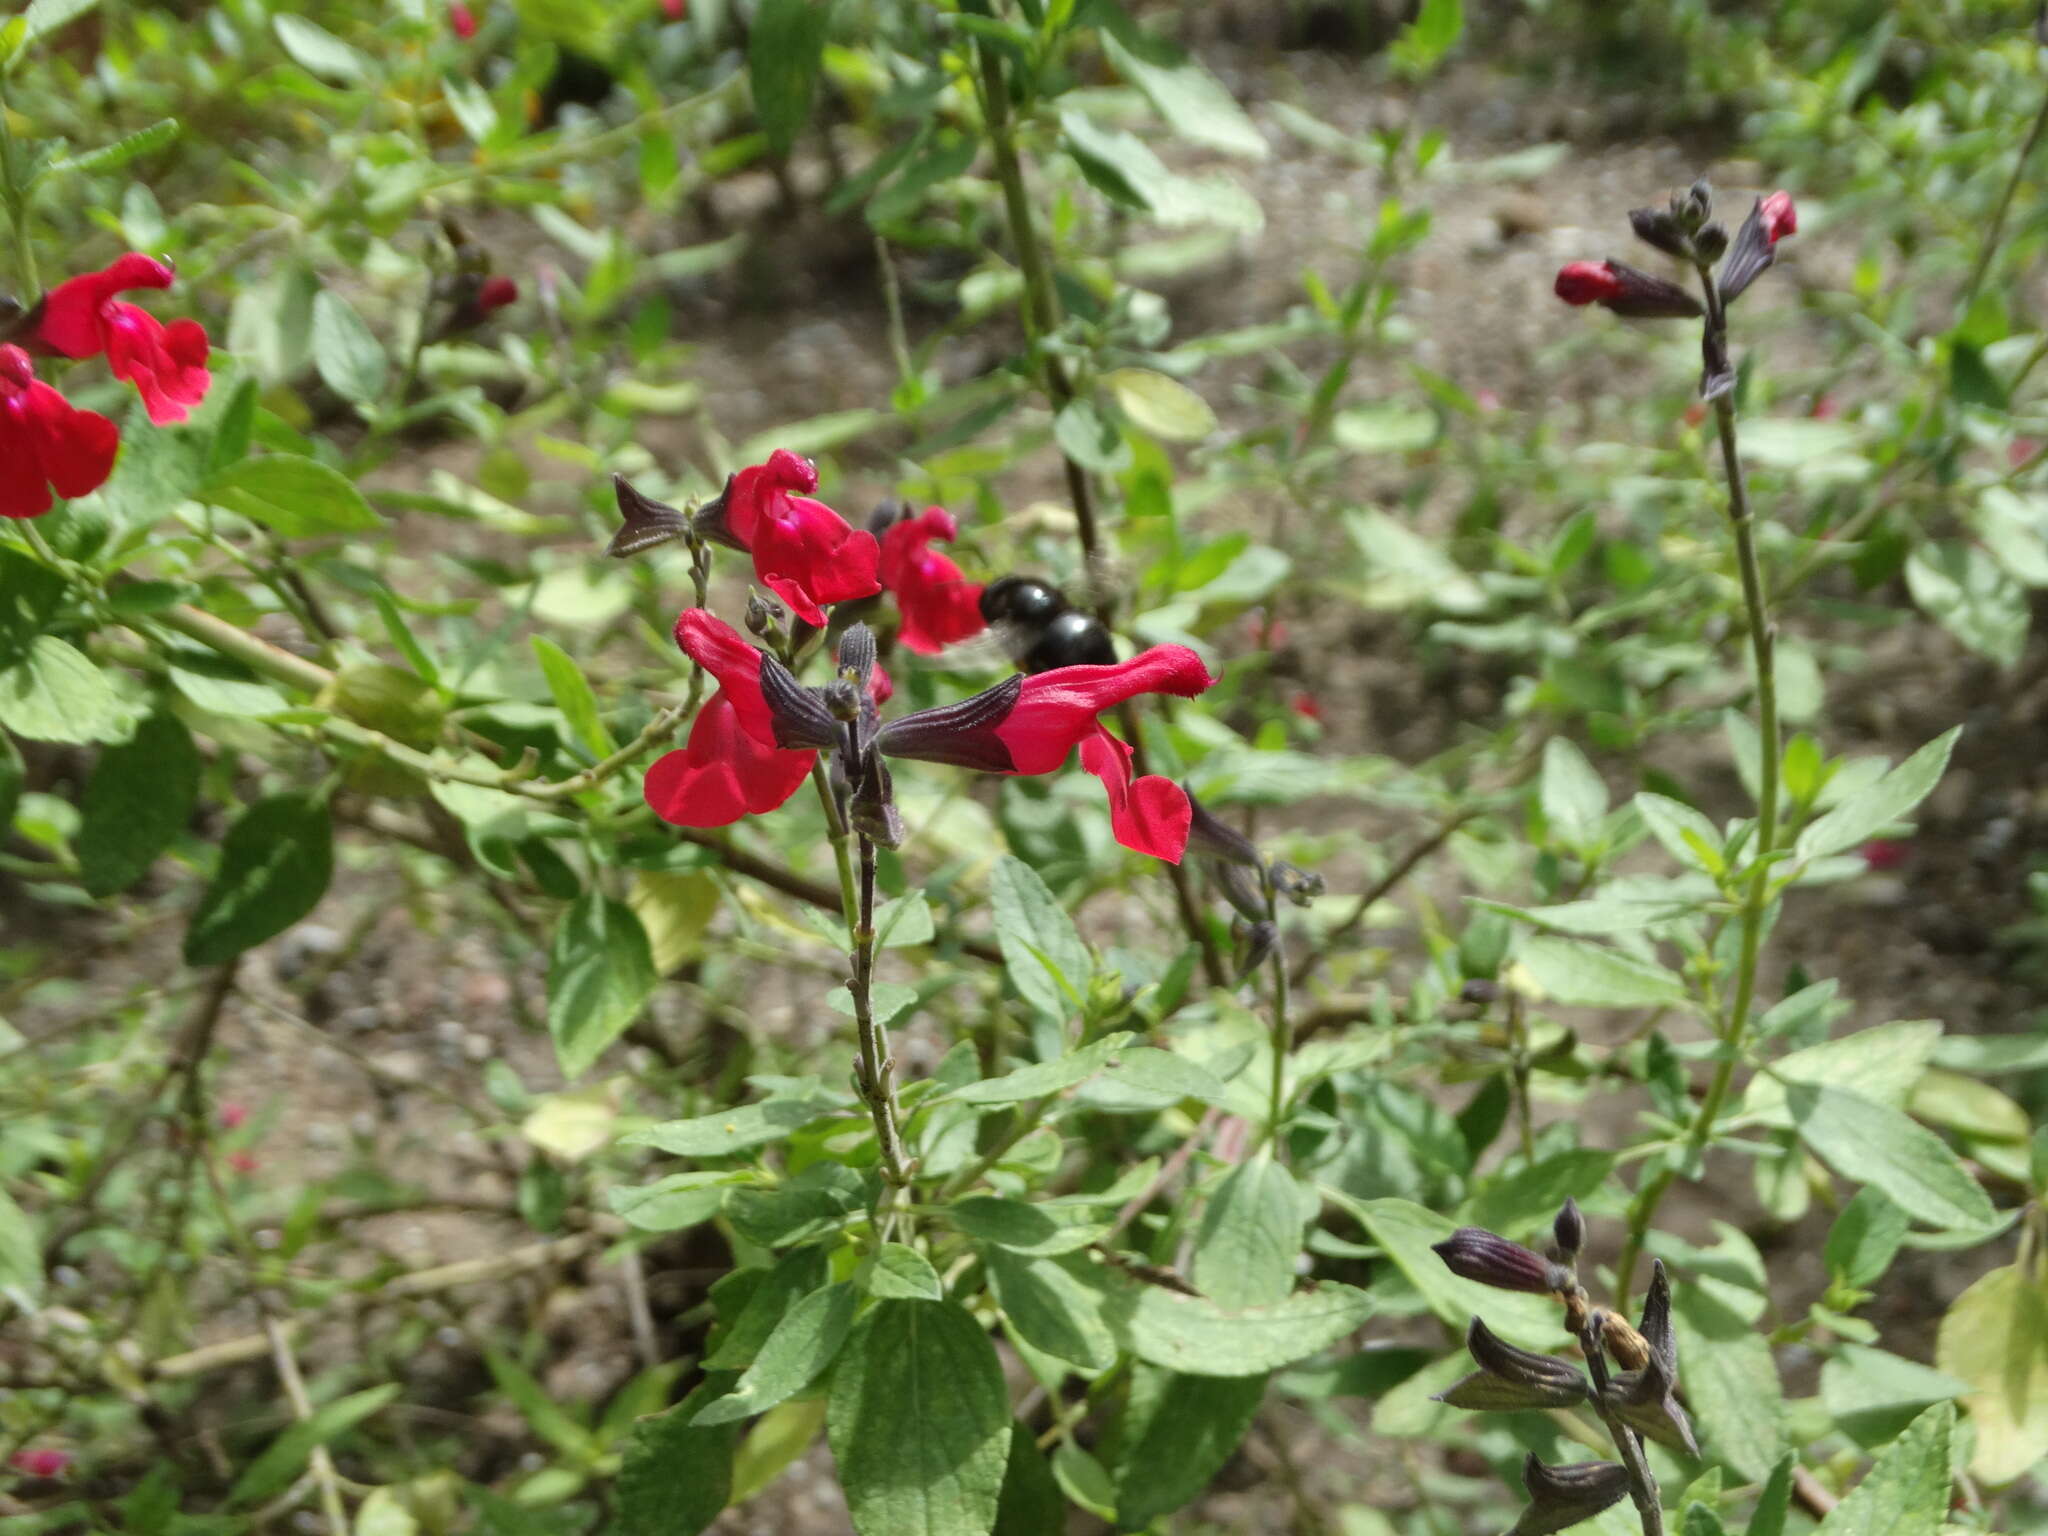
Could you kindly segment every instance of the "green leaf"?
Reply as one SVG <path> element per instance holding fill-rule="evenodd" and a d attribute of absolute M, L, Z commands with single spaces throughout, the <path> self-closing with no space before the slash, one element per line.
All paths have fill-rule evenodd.
<path fill-rule="evenodd" d="M 0 667 L 10 666 L 27 656 L 36 637 L 43 632 L 62 610 L 68 589 L 64 576 L 21 551 L 0 545 Z"/>
<path fill-rule="evenodd" d="M 982 1255 L 992 1292 L 1012 1327 L 1032 1347 L 1088 1371 L 1104 1370 L 1116 1359 L 1116 1339 L 1105 1317 L 1101 1266 L 1077 1254 L 1059 1258 L 1024 1256 L 996 1246 L 984 1246 Z"/>
<path fill-rule="evenodd" d="M 992 1196 L 970 1196 L 953 1202 L 946 1210 L 946 1218 L 962 1232 L 979 1241 L 1029 1255 L 1044 1256 L 1069 1253 L 1098 1240 L 1107 1231 L 1107 1224 L 1079 1217 L 1077 1207 L 1054 1207 Z"/>
<path fill-rule="evenodd" d="M 171 142 L 178 136 L 180 126 L 176 118 L 165 118 L 116 141 L 76 155 L 62 158 L 52 163 L 44 174 L 77 173 L 99 173 L 115 169 L 142 155 L 149 153 Z"/>
<path fill-rule="evenodd" d="M 272 24 L 279 41 L 294 61 L 313 74 L 332 83 L 347 85 L 360 84 L 368 78 L 369 66 L 361 53 L 315 23 L 294 13 L 282 12 L 272 16 Z"/>
<path fill-rule="evenodd" d="M 315 460 L 292 454 L 269 454 L 240 460 L 214 474 L 192 493 L 195 497 L 257 522 L 288 538 L 378 530 L 382 521 L 354 485 L 339 472 Z"/>
<path fill-rule="evenodd" d="M 1926 1536 L 1942 1528 L 1950 1500 L 1951 1439 L 1956 1415 L 1953 1404 L 1941 1403 L 1923 1413 L 1878 1460 L 1869 1473 L 1820 1523 L 1813 1536 Z"/>
<path fill-rule="evenodd" d="M 1944 1372 L 1888 1352 L 1843 1341 L 1821 1368 L 1820 1398 L 1836 1427 L 1859 1443 L 1873 1447 L 1891 1442 L 1921 1412 L 1933 1404 L 1967 1395 L 1971 1384 Z"/>
<path fill-rule="evenodd" d="M 858 1323 L 834 1373 L 826 1429 L 855 1529 L 862 1536 L 987 1536 L 995 1524 L 1009 1458 L 1012 1422 L 1002 1369 L 993 1344 L 966 1309 L 954 1303 L 890 1299 L 881 1301 Z"/>
<path fill-rule="evenodd" d="M 639 1230 L 660 1232 L 681 1230 L 709 1219 L 721 1210 L 734 1175 L 723 1171 L 694 1171 L 671 1175 L 644 1186 L 612 1186 L 604 1192 L 610 1209 Z"/>
<path fill-rule="evenodd" d="M 18 46 L 24 49 L 31 44 L 59 30 L 96 8 L 99 0 L 32 0 L 22 16 L 24 27 Z"/>
<path fill-rule="evenodd" d="M 32 1308 L 40 1304 L 44 1291 L 45 1278 L 40 1246 L 34 1226 L 16 1202 L 0 1188 L 0 1297 L 13 1296 Z"/>
<path fill-rule="evenodd" d="M 1106 475 L 1117 475 L 1131 467 L 1134 453 L 1115 421 L 1088 399 L 1076 396 L 1060 408 L 1054 420 L 1054 436 L 1063 454 L 1082 468 Z"/>
<path fill-rule="evenodd" d="M 1382 401 L 1340 410 L 1331 421 L 1331 436 L 1338 445 L 1356 454 L 1410 453 L 1427 449 L 1436 442 L 1442 424 L 1436 412 L 1425 406 L 1393 401 Z"/>
<path fill-rule="evenodd" d="M 1215 224 L 1253 234 L 1263 227 L 1264 214 L 1255 200 L 1226 178 L 1184 176 L 1170 170 L 1143 140 L 1128 132 L 1105 129 L 1076 109 L 1061 113 L 1062 144 L 1089 183 L 1117 204 L 1151 213 L 1162 225 L 1175 228 L 1198 224 Z"/>
<path fill-rule="evenodd" d="M 1797 1452 L 1788 1452 L 1775 1466 L 1763 1485 L 1746 1532 L 1746 1536 L 1782 1536 L 1790 1506 L 1794 1469 L 1798 1463 Z"/>
<path fill-rule="evenodd" d="M 597 758 L 607 757 L 616 750 L 616 745 L 602 722 L 596 697 L 581 667 L 556 643 L 544 636 L 535 635 L 529 640 L 552 695 L 579 741 Z"/>
<path fill-rule="evenodd" d="M 1102 375 L 1101 382 L 1108 389 L 1127 418 L 1140 429 L 1161 440 L 1171 442 L 1200 442 L 1216 431 L 1219 423 L 1208 403 L 1192 389 L 1165 374 L 1139 367 L 1116 368 Z"/>
<path fill-rule="evenodd" d="M 1748 1481 L 1766 1476 L 1785 1448 L 1783 1391 L 1771 1346 L 1747 1319 L 1723 1304 L 1698 1282 L 1675 1286 L 1673 1302 L 1687 1400 L 1706 1446 Z"/>
<path fill-rule="evenodd" d="M 1106 22 L 1099 39 L 1115 70 L 1142 92 L 1181 139 L 1253 160 L 1265 158 L 1268 152 L 1264 138 L 1228 90 L 1204 66 L 1158 39 L 1139 33 L 1134 26 L 1124 30 Z"/>
<path fill-rule="evenodd" d="M 990 1536 L 1040 1536 L 1062 1529 L 1065 1516 L 1061 1492 L 1044 1457 L 1036 1449 L 1035 1438 L 1023 1423 L 1013 1423 L 998 1516 Z"/>
<path fill-rule="evenodd" d="M 388 384 L 389 366 L 384 349 L 365 321 L 345 299 L 331 289 L 322 289 L 314 299 L 311 338 L 314 364 L 323 382 L 344 399 L 358 406 L 372 405 L 381 399 Z"/>
<path fill-rule="evenodd" d="M 1264 1398 L 1268 1377 L 1264 1374 L 1235 1377 L 1186 1375 L 1139 1363 L 1135 1368 L 1126 1420 L 1125 1447 L 1116 1472 L 1118 1524 L 1128 1530 L 1149 1529 L 1154 1521 L 1189 1503 L 1202 1492 L 1247 1434 Z"/>
<path fill-rule="evenodd" d="M 869 1294 L 878 1298 L 916 1299 L 937 1301 L 945 1299 L 943 1285 L 931 1262 L 921 1252 L 903 1243 L 883 1243 L 864 1267 L 863 1274 Z"/>
<path fill-rule="evenodd" d="M 402 1391 L 394 1382 L 350 1395 L 322 1406 L 307 1419 L 289 1426 L 242 1472 L 230 1491 L 228 1501 L 232 1505 L 258 1502 L 284 1489 L 299 1475 L 314 1448 L 328 1444 L 381 1409 Z"/>
<path fill-rule="evenodd" d="M 1394 41 L 1390 53 L 1396 68 L 1411 77 L 1418 77 L 1431 72 L 1457 43 L 1464 29 L 1462 0 L 1424 0 L 1419 13 Z"/>
<path fill-rule="evenodd" d="M 1304 1358 L 1345 1338 L 1374 1314 L 1369 1294 L 1345 1285 L 1327 1284 L 1307 1289 L 1269 1306 L 1233 1309 L 1221 1307 L 1207 1298 L 1187 1295 L 1163 1287 L 1130 1282 L 1110 1317 L 1132 1353 L 1145 1360 L 1186 1374 L 1237 1377 L 1260 1374 Z"/>
<path fill-rule="evenodd" d="M 1596 841 L 1609 804 L 1605 785 L 1577 745 L 1562 736 L 1553 736 L 1546 744 L 1542 763 L 1539 798 L 1544 817 L 1554 834 L 1570 846 L 1584 848 Z"/>
<path fill-rule="evenodd" d="M 936 925 L 929 902 L 921 891 L 912 891 L 885 904 L 876 914 L 876 946 L 881 949 L 918 947 L 930 943 L 936 935 Z"/>
<path fill-rule="evenodd" d="M 1968 649 L 2004 667 L 2015 665 L 2023 651 L 2030 621 L 2026 590 L 1979 544 L 1936 540 L 1919 545 L 1907 559 L 1905 567 L 1906 584 L 1915 602 Z"/>
<path fill-rule="evenodd" d="M 768 1099 L 695 1118 L 662 1123 L 620 1138 L 623 1146 L 650 1146 L 672 1155 L 696 1158 L 727 1157 L 782 1138 L 837 1106 L 840 1101 L 820 1093 Z"/>
<path fill-rule="evenodd" d="M 128 742 L 107 747 L 101 754 L 81 802 L 81 827 L 74 844 L 86 889 L 102 898 L 132 886 L 187 825 L 197 800 L 202 764 L 188 729 L 173 715 L 159 714 L 146 718 Z"/>
<path fill-rule="evenodd" d="M 0 731 L 0 841 L 4 839 L 12 825 L 26 782 L 26 767 L 19 751 L 10 736 Z"/>
<path fill-rule="evenodd" d="M 1720 853 L 1723 843 L 1720 832 L 1706 816 L 1683 802 L 1650 792 L 1641 792 L 1634 796 L 1632 802 L 1649 831 L 1668 852 L 1686 866 L 1717 875 L 1725 865 Z"/>
<path fill-rule="evenodd" d="M 1831 1226 L 1824 1246 L 1824 1258 L 1829 1275 L 1855 1287 L 1866 1287 L 1882 1276 L 1895 1256 L 1910 1227 L 1910 1217 L 1876 1187 L 1866 1187 L 1858 1191 Z"/>
<path fill-rule="evenodd" d="M 1791 1084 L 1787 1093 L 1790 1111 L 1802 1140 L 1828 1165 L 1850 1182 L 1876 1186 L 1911 1217 L 1938 1228 L 1972 1228 L 1990 1225 L 1997 1217 L 1985 1192 L 1943 1141 L 1899 1111 L 1825 1085 Z"/>
<path fill-rule="evenodd" d="M 1191 1274 L 1196 1288 L 1220 1306 L 1233 1309 L 1282 1302 L 1292 1292 L 1303 1241 L 1303 1229 L 1314 1209 L 1304 1209 L 1303 1191 L 1293 1175 L 1264 1151 L 1234 1168 L 1212 1194 L 1195 1243 Z"/>
<path fill-rule="evenodd" d="M 832 1364 L 851 1331 L 858 1294 L 851 1282 L 839 1282 L 801 1298 L 786 1312 L 732 1391 L 701 1409 L 691 1423 L 702 1427 L 728 1423 L 759 1414 L 810 1386 Z"/>
<path fill-rule="evenodd" d="M 1963 1402 L 1976 1433 L 1969 1470 L 1990 1484 L 2003 1485 L 2034 1471 L 2048 1454 L 2048 1301 L 2039 1280 L 2014 1264 L 1988 1272 L 1954 1300 L 1940 1324 L 1934 1359 L 1940 1370 L 1970 1385 Z"/>
<path fill-rule="evenodd" d="M 1591 1148 L 1571 1148 L 1514 1167 L 1487 1180 L 1473 1197 L 1465 1214 L 1466 1223 L 1512 1236 L 1550 1218 L 1568 1196 L 1584 1203 L 1603 1183 L 1616 1162 L 1613 1154 Z"/>
<path fill-rule="evenodd" d="M 597 1446 L 591 1433 L 555 1401 L 551 1393 L 518 1360 L 491 1344 L 483 1346 L 484 1361 L 499 1391 L 512 1401 L 532 1431 L 567 1457 L 579 1460 L 587 1459 Z"/>
<path fill-rule="evenodd" d="M 807 124 L 831 16 L 830 0 L 763 0 L 754 17 L 749 42 L 749 76 L 757 119 L 777 155 L 788 155 L 800 130 Z"/>
<path fill-rule="evenodd" d="M 1093 964 L 1072 922 L 1037 872 L 1018 858 L 1005 854 L 998 859 L 990 881 L 995 928 L 1009 976 L 1026 1001 L 1053 1018 L 1064 1018 L 1077 1011 L 1093 980 Z"/>
<path fill-rule="evenodd" d="M 566 1079 L 577 1079 L 634 1020 L 655 990 L 659 979 L 645 930 L 630 907 L 592 890 L 579 897 L 565 912 L 555 932 L 550 954 L 547 1019 L 561 1069 Z"/>
<path fill-rule="evenodd" d="M 1914 753 L 1910 758 L 1811 823 L 1800 835 L 1793 851 L 1799 860 L 1819 859 L 1858 847 L 1874 835 L 1903 819 L 1932 792 L 1945 770 L 1961 727 L 1954 727 Z"/>
<path fill-rule="evenodd" d="M 190 965 L 219 965 L 285 931 L 308 915 L 324 896 L 332 874 L 333 834 L 327 803 L 309 795 L 283 794 L 259 800 L 238 817 L 223 839 L 218 868 L 190 921 L 184 944 L 184 957 Z"/>
<path fill-rule="evenodd" d="M 1920 1078 L 1941 1036 L 1942 1025 L 1932 1020 L 1894 1021 L 1789 1053 L 1759 1072 L 1747 1087 L 1739 1112 L 1780 1128 L 1793 1124 L 1787 1105 L 1787 1084 L 1798 1083 L 1829 1086 L 1895 1110 L 1904 1108 L 1912 1088 Z"/>
<path fill-rule="evenodd" d="M 1346 529 L 1365 560 L 1365 573 L 1355 597 L 1363 606 L 1377 610 L 1402 610 L 1418 607 L 1432 608 L 1455 614 L 1476 613 L 1487 604 L 1480 586 L 1437 546 L 1378 509 L 1361 509 L 1344 514 Z"/>
<path fill-rule="evenodd" d="M 0 726 L 30 740 L 66 744 L 118 741 L 128 733 L 132 718 L 104 673 L 71 644 L 52 635 L 38 635 L 20 660 L 0 671 Z"/>
<path fill-rule="evenodd" d="M 1525 940 L 1518 953 L 1518 962 L 1548 998 L 1562 1004 L 1603 1007 L 1661 1007 L 1682 1005 L 1688 997 L 1682 978 L 1659 964 L 1608 948 L 1562 937 L 1537 936 Z"/>
<path fill-rule="evenodd" d="M 948 1098 L 971 1104 L 990 1105 L 1014 1104 L 1060 1092 L 1091 1077 L 1134 1038 L 1129 1032 L 1114 1032 L 1053 1061 L 1021 1067 L 997 1077 L 966 1085 L 950 1093 L 930 1095 L 926 1103 Z"/>
<path fill-rule="evenodd" d="M 1227 1086 L 1211 1072 L 1175 1052 L 1149 1046 L 1129 1046 L 1107 1061 L 1099 1074 L 1076 1093 L 1076 1102 L 1103 1112 L 1150 1112 L 1189 1099 L 1220 1105 L 1230 1096 Z"/>

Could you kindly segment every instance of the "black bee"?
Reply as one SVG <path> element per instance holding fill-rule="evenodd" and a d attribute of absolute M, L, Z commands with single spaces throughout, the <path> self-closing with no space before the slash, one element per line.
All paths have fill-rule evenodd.
<path fill-rule="evenodd" d="M 1095 616 L 1073 607 L 1058 589 L 1037 578 L 1013 575 L 993 580 L 983 590 L 978 603 L 982 614 L 1001 640 L 1010 659 L 1025 673 L 1038 673 L 1069 665 L 1112 665 L 1118 658 L 1108 629 Z"/>

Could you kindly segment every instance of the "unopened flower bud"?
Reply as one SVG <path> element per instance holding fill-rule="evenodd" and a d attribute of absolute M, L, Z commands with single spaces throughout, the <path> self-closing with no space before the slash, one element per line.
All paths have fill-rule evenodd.
<path fill-rule="evenodd" d="M 862 689 L 866 687 L 877 663 L 877 644 L 873 633 L 866 624 L 857 623 L 848 627 L 841 637 L 837 649 L 836 661 L 841 678 Z"/>
<path fill-rule="evenodd" d="M 1532 1452 L 1524 1462 L 1523 1480 L 1532 1501 L 1507 1536 L 1549 1536 L 1594 1517 L 1621 1500 L 1629 1490 L 1627 1470 L 1618 1462 L 1591 1462 L 1547 1467 Z"/>
<path fill-rule="evenodd" d="M 1239 978 L 1240 983 L 1258 969 L 1276 951 L 1279 935 L 1277 924 L 1261 919 L 1253 922 L 1238 924 L 1246 938 L 1245 959 Z"/>
<path fill-rule="evenodd" d="M 849 722 L 857 719 L 860 712 L 860 690 L 854 682 L 842 677 L 833 680 L 822 689 L 825 704 L 834 720 Z"/>
<path fill-rule="evenodd" d="M 1304 871 L 1289 862 L 1277 861 L 1271 866 L 1270 877 L 1277 892 L 1295 906 L 1306 907 L 1324 892 L 1326 885 L 1323 875 Z"/>
<path fill-rule="evenodd" d="M 1568 1197 L 1553 1223 L 1553 1235 L 1560 1262 L 1571 1263 L 1584 1246 L 1586 1233 L 1583 1215 L 1572 1198 Z"/>
<path fill-rule="evenodd" d="M 1701 260 L 1710 263 L 1719 260 L 1728 247 L 1729 237 L 1725 226 L 1718 222 L 1711 222 L 1702 228 L 1693 238 L 1694 249 Z"/>
<path fill-rule="evenodd" d="M 1647 243 L 1668 254 L 1686 259 L 1689 254 L 1686 238 L 1674 215 L 1670 211 L 1648 208 L 1638 208 L 1630 211 L 1628 215 L 1634 233 Z"/>
<path fill-rule="evenodd" d="M 1711 186 L 1705 178 L 1699 178 L 1684 193 L 1674 195 L 1672 212 L 1679 225 L 1689 234 L 1698 231 L 1712 215 L 1713 203 Z"/>
<path fill-rule="evenodd" d="M 1704 313 L 1701 303 L 1676 284 L 1620 262 L 1609 260 L 1601 262 L 1580 261 L 1568 264 L 1558 272 L 1554 285 L 1556 296 L 1578 307 L 1596 303 L 1629 318 L 1696 318 Z"/>
<path fill-rule="evenodd" d="M 1797 231 L 1796 208 L 1788 192 L 1778 191 L 1758 200 L 1735 236 L 1727 262 L 1720 275 L 1719 284 L 1724 302 L 1734 300 L 1764 271 L 1775 262 L 1777 242 Z"/>
<path fill-rule="evenodd" d="M 1527 1248 L 1480 1227 L 1462 1227 L 1432 1248 L 1455 1275 L 1497 1288 L 1543 1295 L 1561 1290 L 1573 1283 L 1567 1270 Z"/>
<path fill-rule="evenodd" d="M 757 637 L 772 644 L 782 639 L 782 625 L 787 612 L 778 601 L 750 592 L 745 614 L 745 627 Z"/>

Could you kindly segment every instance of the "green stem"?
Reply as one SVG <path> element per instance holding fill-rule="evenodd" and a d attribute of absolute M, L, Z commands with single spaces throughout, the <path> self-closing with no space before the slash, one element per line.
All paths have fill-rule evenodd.
<path fill-rule="evenodd" d="M 893 1086 L 894 1065 L 884 1029 L 873 1017 L 871 1000 L 875 942 L 874 916 L 876 877 L 875 845 L 867 835 L 858 833 L 859 873 L 856 903 L 846 914 L 853 934 L 849 991 L 853 1001 L 857 1028 L 858 1060 L 854 1076 L 856 1089 L 867 1106 L 876 1129 L 878 1152 L 885 1179 L 898 1190 L 908 1185 L 911 1177 L 900 1134 L 900 1117 Z"/>
<path fill-rule="evenodd" d="M 1696 1158 L 1710 1143 L 1747 1036 L 1755 996 L 1762 937 L 1769 907 L 1773 851 L 1777 840 L 1781 749 L 1774 666 L 1774 632 L 1755 537 L 1754 517 L 1741 464 L 1731 391 L 1714 399 L 1716 426 L 1728 487 L 1728 513 L 1736 551 L 1756 685 L 1760 753 L 1757 827 L 1750 870 L 1739 912 L 1741 928 L 1735 989 L 1720 1030 L 1721 1044 L 1715 1071 L 1685 1140 L 1689 1156 Z M 1645 1180 L 1630 1207 L 1628 1238 L 1616 1270 L 1617 1304 L 1626 1307 L 1633 1271 L 1662 1196 L 1676 1177 L 1676 1166 L 1669 1164 Z M 1700 273 L 1708 307 L 1707 326 L 1725 335 L 1725 314 L 1711 273 L 1702 265 Z"/>
<path fill-rule="evenodd" d="M 1274 953 L 1268 961 L 1273 980 L 1272 1018 L 1270 1032 L 1270 1047 L 1273 1059 L 1269 1095 L 1268 1133 L 1277 1154 L 1281 1148 L 1280 1131 L 1285 1106 L 1285 1072 L 1293 1041 L 1289 1010 L 1290 998 L 1290 973 L 1284 946 L 1278 938 L 1278 912 L 1276 896 L 1269 879 L 1267 897 L 1268 920 L 1275 925 Z"/>
<path fill-rule="evenodd" d="M 1060 361 L 1041 345 L 1061 324 L 1060 307 L 1049 264 L 1033 219 L 1008 100 L 1008 85 L 999 54 L 978 36 L 975 45 L 981 76 L 984 110 L 997 176 L 1024 286 L 1024 301 L 1020 313 L 1029 342 L 1040 357 L 1046 392 L 1057 412 L 1074 398 L 1074 389 Z M 1086 470 L 1064 453 L 1063 464 L 1085 558 L 1092 574 L 1098 563 L 1099 535 Z"/>
<path fill-rule="evenodd" d="M 4 202 L 10 226 L 17 277 L 23 288 L 19 298 L 25 304 L 32 302 L 41 293 L 29 230 L 28 190 L 19 181 L 18 147 L 9 123 L 9 103 L 5 83 L 4 71 L 0 71 L 0 202 Z"/>
<path fill-rule="evenodd" d="M 2028 135 L 2020 150 L 1957 304 L 1958 321 L 1966 317 L 2001 242 L 2005 225 L 2018 189 L 2023 181 L 2027 164 L 2048 126 L 2048 93 L 2044 96 Z"/>
<path fill-rule="evenodd" d="M 856 937 L 855 920 L 858 899 L 855 874 L 849 844 L 849 833 L 829 784 L 821 754 L 812 764 L 811 777 L 822 806 L 827 825 L 827 833 L 836 861 L 842 900 L 842 909 L 846 916 L 850 943 Z"/>

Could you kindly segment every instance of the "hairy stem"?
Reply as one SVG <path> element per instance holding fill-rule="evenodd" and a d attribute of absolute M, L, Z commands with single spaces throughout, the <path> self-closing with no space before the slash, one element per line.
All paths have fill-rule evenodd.
<path fill-rule="evenodd" d="M 894 1061 L 889 1052 L 885 1029 L 873 1018 L 872 987 L 875 946 L 874 916 L 876 877 L 875 843 L 863 833 L 857 834 L 859 865 L 856 905 L 847 912 L 853 936 L 849 990 L 853 1003 L 857 1029 L 858 1059 L 854 1076 L 856 1090 L 866 1105 L 876 1128 L 878 1151 L 885 1179 L 899 1189 L 908 1184 L 911 1176 L 901 1140 L 899 1112 L 893 1086 Z"/>
<path fill-rule="evenodd" d="M 1720 1027 L 1721 1045 L 1713 1077 L 1684 1140 L 1689 1158 L 1695 1158 L 1707 1147 L 1724 1106 L 1747 1033 L 1755 997 L 1761 944 L 1771 898 L 1772 854 L 1777 840 L 1781 750 L 1774 663 L 1775 635 L 1756 542 L 1754 518 L 1740 457 L 1732 391 L 1724 391 L 1712 401 L 1728 491 L 1728 514 L 1738 565 L 1755 681 L 1759 744 L 1758 813 L 1750 867 L 1739 910 L 1740 933 L 1736 985 Z M 1669 1162 L 1643 1182 L 1630 1206 L 1628 1234 L 1616 1273 L 1617 1305 L 1626 1306 L 1637 1261 L 1663 1195 L 1676 1177 L 1676 1163 Z M 1712 335 L 1725 336 L 1725 312 L 1711 272 L 1703 264 L 1699 270 L 1708 310 L 1706 322 Z"/>

